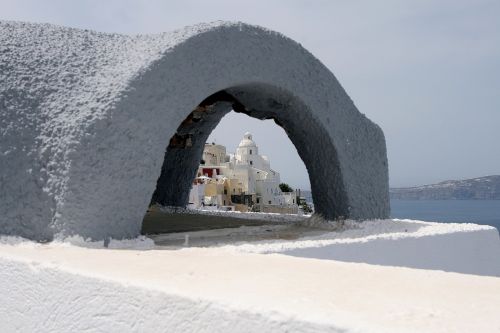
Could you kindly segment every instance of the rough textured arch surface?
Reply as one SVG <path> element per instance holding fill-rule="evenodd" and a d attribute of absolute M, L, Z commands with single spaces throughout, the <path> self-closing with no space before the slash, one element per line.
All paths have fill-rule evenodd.
<path fill-rule="evenodd" d="M 156 200 L 166 204 L 183 205 L 205 139 L 224 114 L 233 109 L 257 118 L 272 118 L 286 130 L 308 170 L 317 212 L 330 219 L 342 216 L 355 219 L 384 218 L 389 214 L 387 159 L 384 136 L 382 130 L 359 112 L 331 72 L 299 44 L 275 32 L 239 23 L 220 23 L 199 25 L 168 33 L 144 36 L 130 36 L 107 34 L 42 24 L 0 22 L 0 233 L 44 240 L 76 234 L 95 239 L 133 237 L 139 234 L 144 213 L 154 192 Z M 190 138 L 187 147 L 183 139 Z"/>

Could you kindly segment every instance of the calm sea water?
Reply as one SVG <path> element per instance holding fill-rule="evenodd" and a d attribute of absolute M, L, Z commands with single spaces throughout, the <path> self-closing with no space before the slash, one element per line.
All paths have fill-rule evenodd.
<path fill-rule="evenodd" d="M 490 225 L 495 227 L 500 231 L 500 200 L 391 200 L 391 216 L 394 218 L 405 218 L 436 222 L 467 222 L 479 224 Z"/>

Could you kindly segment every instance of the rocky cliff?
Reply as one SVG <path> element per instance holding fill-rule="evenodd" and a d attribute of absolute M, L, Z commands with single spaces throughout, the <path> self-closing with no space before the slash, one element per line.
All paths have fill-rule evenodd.
<path fill-rule="evenodd" d="M 425 185 L 416 187 L 402 188 L 390 188 L 390 195 L 391 199 L 415 200 L 475 200 L 500 200 L 500 175 L 489 176 L 463 180 L 451 180 L 429 185 Z"/>

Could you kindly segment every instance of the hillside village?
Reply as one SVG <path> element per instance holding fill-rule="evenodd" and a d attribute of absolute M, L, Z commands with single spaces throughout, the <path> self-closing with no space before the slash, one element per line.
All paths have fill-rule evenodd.
<path fill-rule="evenodd" d="M 228 154 L 225 146 L 213 143 L 205 144 L 201 162 L 199 167 L 190 192 L 189 203 L 190 208 L 198 208 L 224 210 L 234 210 L 244 212 L 251 211 L 273 213 L 295 214 L 299 213 L 299 207 L 306 199 L 301 196 L 300 190 L 280 189 L 281 180 L 279 172 L 271 168 L 270 161 L 267 156 L 259 154 L 258 147 L 254 141 L 251 133 L 246 131 L 234 154 Z"/>
<path fill-rule="evenodd" d="M 433 184 L 414 187 L 402 188 L 390 188 L 390 195 L 391 199 L 408 200 L 500 200 L 500 175 L 492 175 L 483 177 L 461 180 L 450 180 L 441 182 L 437 184 Z"/>

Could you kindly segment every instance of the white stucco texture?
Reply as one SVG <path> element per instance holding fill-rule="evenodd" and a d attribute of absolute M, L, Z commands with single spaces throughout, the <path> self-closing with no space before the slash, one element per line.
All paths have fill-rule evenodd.
<path fill-rule="evenodd" d="M 297 43 L 278 33 L 240 23 L 221 22 L 194 26 L 164 34 L 133 36 L 111 34 L 40 24 L 0 21 L 0 233 L 40 240 L 77 235 L 94 239 L 135 237 L 139 234 L 143 216 L 154 194 L 162 204 L 183 206 L 201 153 L 200 146 L 225 113 L 232 109 L 260 119 L 272 118 L 284 128 L 308 169 L 317 213 L 328 219 L 342 217 L 354 219 L 385 218 L 389 216 L 388 173 L 385 140 L 382 130 L 359 112 L 334 76 L 323 64 Z"/>
<path fill-rule="evenodd" d="M 227 247 L 159 249 L 146 238 L 124 241 L 111 241 L 107 249 L 102 248 L 103 242 L 78 242 L 79 247 L 63 241 L 42 244 L 15 237 L 0 237 L 0 283 L 2 290 L 0 301 L 0 327 L 2 332 L 324 332 L 498 332 L 500 328 L 500 277 L 475 275 L 487 266 L 475 261 L 480 258 L 498 269 L 499 238 L 495 229 L 472 225 L 462 227 L 452 224 L 444 230 L 430 226 L 422 237 L 372 233 L 384 226 L 389 231 L 396 231 L 392 223 L 372 221 L 363 230 L 351 231 L 319 240 L 300 240 L 294 244 L 281 240 L 283 252 L 269 254 L 247 253 L 253 249 L 240 246 Z M 391 266 L 388 262 L 375 265 L 336 261 L 349 252 L 341 249 L 339 240 L 349 241 L 356 247 L 357 257 L 370 259 L 371 244 L 364 246 L 357 238 L 365 238 L 366 243 L 375 243 L 389 251 L 402 249 L 407 264 L 421 264 L 421 259 L 415 251 L 409 251 L 413 243 L 419 244 L 431 265 L 438 263 L 444 247 L 452 247 L 457 252 L 455 261 L 451 252 L 444 255 L 456 267 L 468 267 L 474 274 L 462 274 L 438 270 L 452 267 L 446 261 L 430 270 Z M 252 244 L 255 250 L 262 249 L 272 250 L 277 244 Z M 460 256 L 471 248 L 471 244 L 482 249 L 478 254 Z M 284 254 L 293 245 L 305 252 Z M 335 243 L 339 245 L 340 253 L 336 254 Z M 461 233 L 468 237 L 453 237 Z M 392 248 L 397 241 L 399 248 Z"/>

